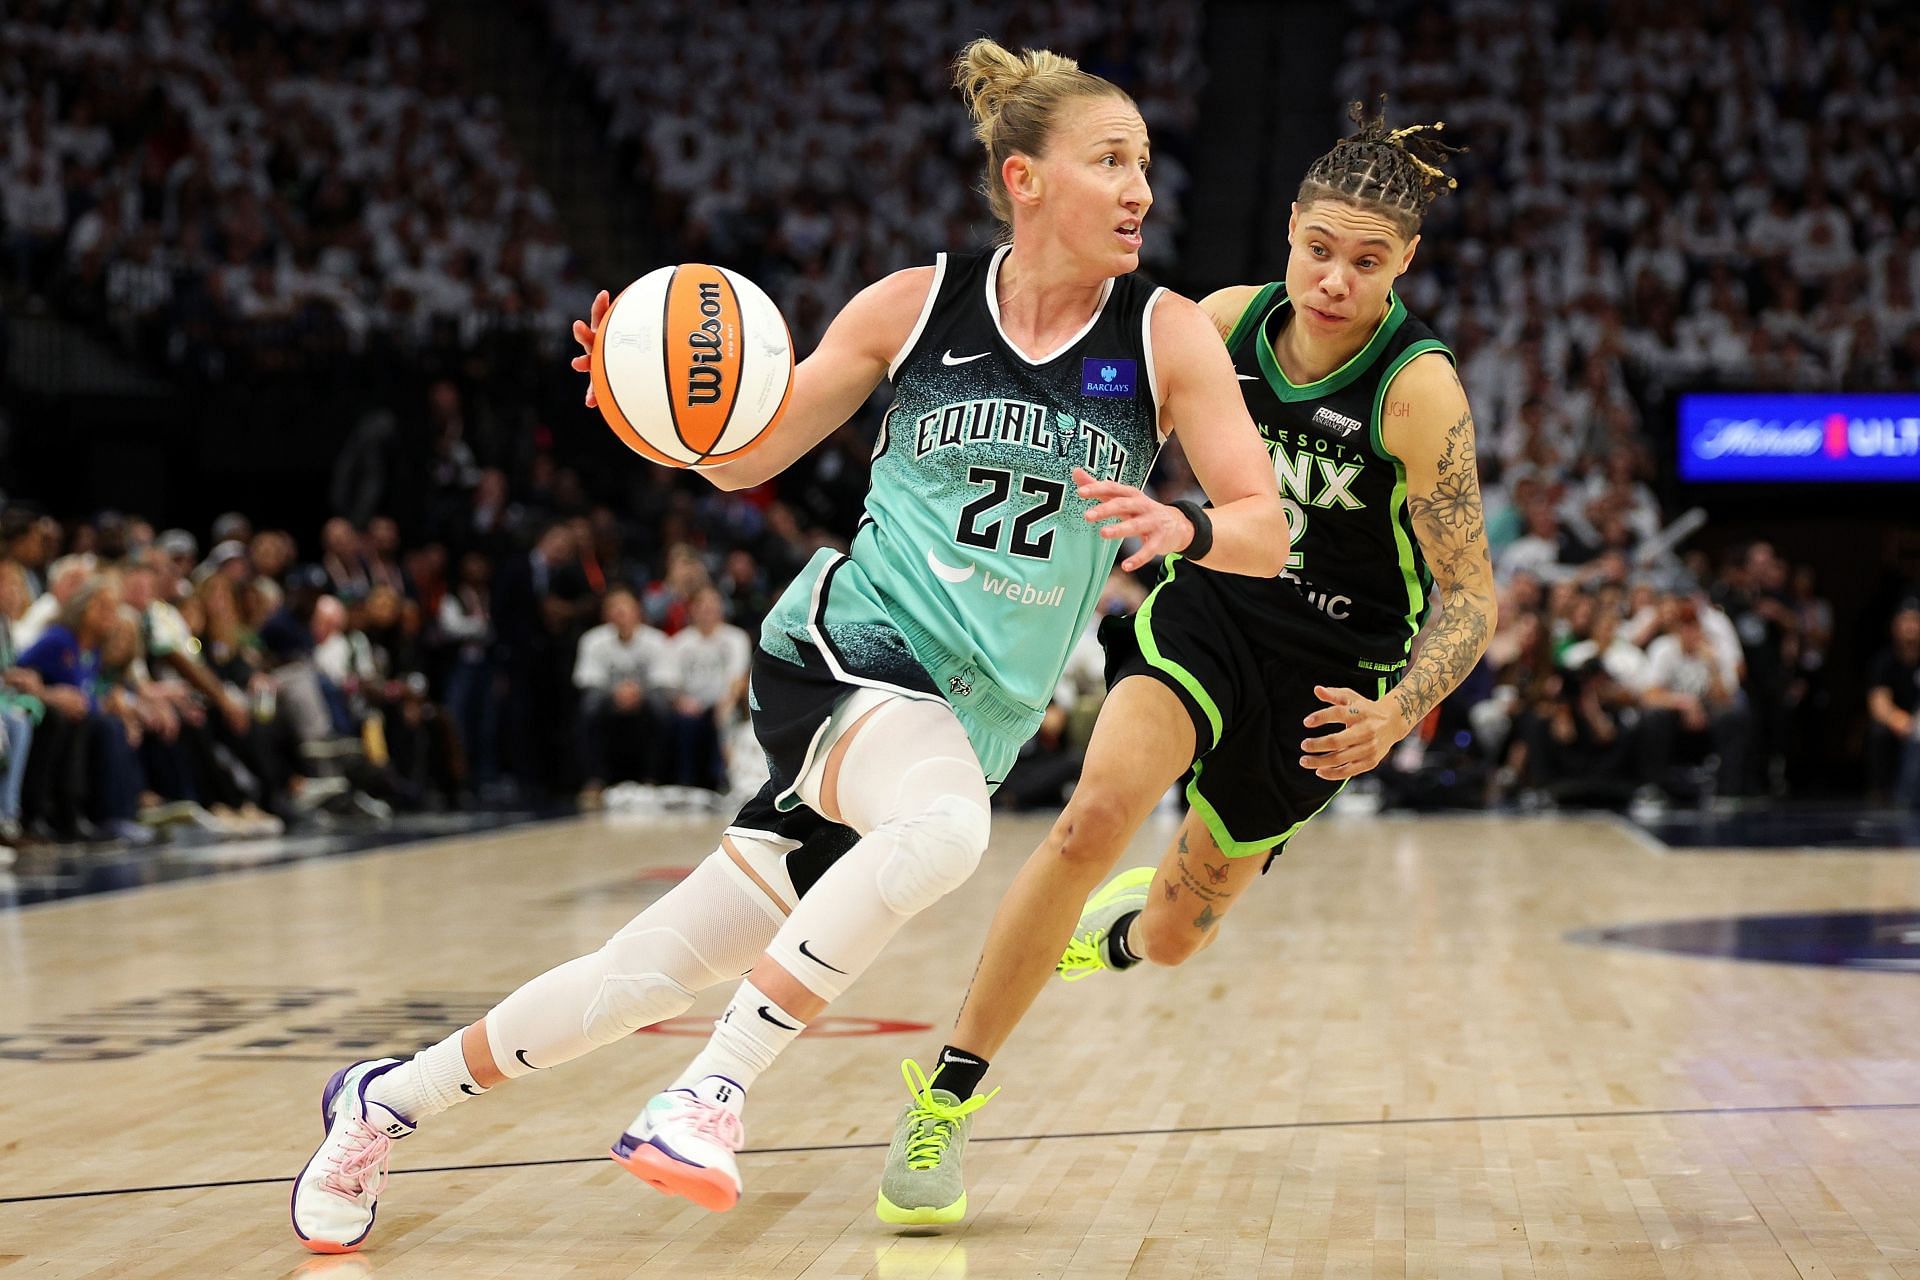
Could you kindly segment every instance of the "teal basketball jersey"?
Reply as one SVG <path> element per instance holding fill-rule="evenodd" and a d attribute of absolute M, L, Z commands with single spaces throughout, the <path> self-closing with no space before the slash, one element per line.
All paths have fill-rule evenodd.
<path fill-rule="evenodd" d="M 924 676 L 899 670 L 908 654 L 966 721 L 984 717 L 1024 741 L 1037 727 L 1114 561 L 1118 546 L 1082 517 L 1091 504 L 1076 495 L 1071 472 L 1079 466 L 1097 477 L 1142 486 L 1161 445 L 1150 341 L 1151 307 L 1163 291 L 1131 275 L 1110 280 L 1094 317 L 1060 348 L 1034 361 L 1009 343 L 999 325 L 996 279 L 1007 248 L 986 255 L 940 255 L 927 302 L 889 372 L 895 395 L 876 440 L 867 501 L 847 558 L 823 553 L 794 581 L 763 627 L 762 648 L 772 656 L 801 661 L 795 645 L 818 651 L 846 683 L 897 688 L 910 696 L 927 696 Z"/>

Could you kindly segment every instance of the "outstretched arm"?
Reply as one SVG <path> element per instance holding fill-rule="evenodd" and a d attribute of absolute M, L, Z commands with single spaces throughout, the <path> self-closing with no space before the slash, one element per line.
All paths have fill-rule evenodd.
<path fill-rule="evenodd" d="M 1275 577 L 1284 567 L 1288 552 L 1288 533 L 1270 461 L 1245 406 L 1231 362 L 1210 317 L 1193 301 L 1167 292 L 1155 303 L 1152 322 L 1156 377 L 1162 392 L 1161 426 L 1168 435 L 1177 432 L 1195 476 L 1212 505 L 1213 545 L 1197 562 L 1215 570 L 1259 577 Z M 1194 529 L 1184 513 L 1117 482 L 1081 482 L 1079 495 L 1101 501 L 1086 514 L 1089 520 L 1121 519 L 1102 530 L 1107 537 L 1139 536 L 1143 545 L 1120 566 L 1129 573 L 1168 551 L 1182 551 L 1189 545 Z"/>
<path fill-rule="evenodd" d="M 889 365 L 912 331 L 934 280 L 932 266 L 899 271 L 859 292 L 837 315 L 813 354 L 796 365 L 791 393 L 781 418 L 756 447 L 736 461 L 699 469 L 699 475 L 726 491 L 753 487 L 777 475 L 849 420 L 887 373 Z M 594 300 L 590 322 L 574 321 L 573 337 L 588 352 L 611 304 L 604 290 Z M 585 353 L 572 360 L 574 370 L 587 372 L 589 357 Z M 597 403 L 590 387 L 585 402 L 590 408 Z"/>
<path fill-rule="evenodd" d="M 1337 726 L 1337 731 L 1306 739 L 1301 764 L 1327 779 L 1345 779 L 1368 771 L 1468 676 L 1487 647 L 1497 620 L 1497 599 L 1486 541 L 1471 410 L 1450 362 L 1437 352 L 1416 357 L 1396 377 L 1386 393 L 1389 411 L 1383 441 L 1405 469 L 1409 516 L 1435 584 L 1428 618 L 1421 631 L 1418 648 L 1399 684 L 1376 702 L 1348 689 L 1316 688 L 1316 695 L 1329 704 L 1306 718 L 1305 727 Z"/>

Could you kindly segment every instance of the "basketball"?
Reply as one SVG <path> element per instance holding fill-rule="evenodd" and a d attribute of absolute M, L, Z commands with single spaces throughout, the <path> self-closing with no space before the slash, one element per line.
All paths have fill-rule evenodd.
<path fill-rule="evenodd" d="M 791 385 L 794 362 L 789 328 L 777 306 L 760 287 L 737 272 L 705 263 L 662 267 L 633 282 L 615 298 L 595 339 L 589 370 L 599 409 L 618 438 L 635 452 L 669 467 L 701 467 L 725 462 L 749 451 L 781 416 Z"/>

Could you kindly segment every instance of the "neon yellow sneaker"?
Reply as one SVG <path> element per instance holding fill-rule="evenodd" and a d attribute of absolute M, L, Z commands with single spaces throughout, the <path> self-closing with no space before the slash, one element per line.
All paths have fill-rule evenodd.
<path fill-rule="evenodd" d="M 881 1221 L 897 1225 L 930 1225 L 958 1223 L 965 1215 L 967 1204 L 961 1161 L 970 1131 L 971 1115 L 994 1097 L 999 1089 L 961 1101 L 949 1091 L 935 1088 L 914 1059 L 902 1061 L 902 1073 L 912 1095 L 897 1121 L 877 1197 L 876 1214 Z"/>
<path fill-rule="evenodd" d="M 1155 868 L 1148 865 L 1123 872 L 1096 891 L 1084 907 L 1074 935 L 1055 969 L 1064 981 L 1076 981 L 1113 966 L 1110 934 L 1113 924 L 1125 915 L 1145 908 Z"/>

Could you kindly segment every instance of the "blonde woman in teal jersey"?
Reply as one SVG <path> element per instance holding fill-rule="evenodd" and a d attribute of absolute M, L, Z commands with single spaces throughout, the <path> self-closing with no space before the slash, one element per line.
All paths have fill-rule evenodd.
<path fill-rule="evenodd" d="M 686 1010 L 697 991 L 748 974 L 707 1046 L 667 1090 L 651 1099 L 615 1145 L 613 1158 L 654 1186 L 721 1210 L 738 1199 L 742 1100 L 761 1070 L 872 962 L 901 925 L 969 877 L 988 841 L 988 797 L 1042 712 L 1124 537 L 1140 539 L 1128 570 L 1177 551 L 1226 573 L 1274 576 L 1287 557 L 1286 520 L 1225 350 L 1199 306 L 1134 279 L 1149 205 L 1147 132 L 1133 103 L 1116 87 L 1049 52 L 1013 54 L 984 39 L 963 52 L 955 71 L 987 153 L 987 192 L 1010 240 L 992 254 L 951 256 L 886 278 L 855 296 L 797 372 L 784 419 L 752 454 L 701 474 L 727 490 L 772 478 L 845 422 L 885 377 L 896 393 L 876 448 L 871 493 L 849 555 L 820 552 L 769 614 L 754 663 L 750 704 L 775 780 L 729 827 L 719 851 L 599 950 L 533 978 L 479 1021 L 405 1061 L 382 1059 L 343 1068 L 322 1091 L 327 1137 L 294 1184 L 293 1225 L 307 1247 L 324 1252 L 357 1249 L 370 1233 L 389 1146 L 431 1115 L 510 1078 L 566 1061 Z M 1157 504 L 1139 490 L 1161 441 L 1176 431 L 1214 510 Z M 597 328 L 609 304 L 602 293 L 591 312 Z"/>

